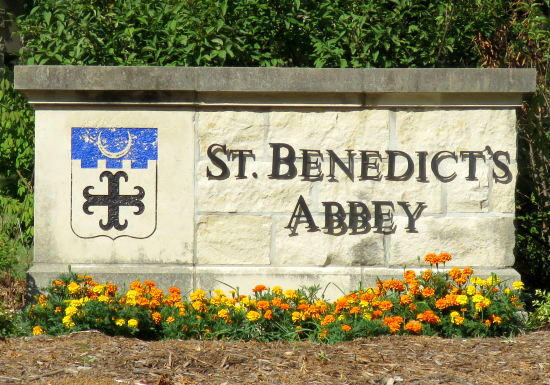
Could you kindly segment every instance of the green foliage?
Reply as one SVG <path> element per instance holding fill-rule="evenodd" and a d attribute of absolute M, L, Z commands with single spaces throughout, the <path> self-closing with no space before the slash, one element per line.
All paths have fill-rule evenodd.
<path fill-rule="evenodd" d="M 535 308 L 533 312 L 529 314 L 528 326 L 534 329 L 547 327 L 546 328 L 550 327 L 550 291 L 536 290 L 535 295 L 538 299 L 533 300 L 532 304 Z"/>
<path fill-rule="evenodd" d="M 516 267 L 521 274 L 526 284 L 532 288 L 541 288 L 550 289 L 550 70 L 550 1 L 517 0 L 511 3 L 509 20 L 492 36 L 481 36 L 476 40 L 482 59 L 483 65 L 490 67 L 531 67 L 537 69 L 537 90 L 535 94 L 526 99 L 523 107 L 518 115 L 518 169 L 519 173 L 516 193 L 517 211 Z"/>
<path fill-rule="evenodd" d="M 32 109 L 21 95 L 15 91 L 8 77 L 10 73 L 6 71 L 0 79 L 0 271 L 25 270 L 30 262 L 30 256 L 29 247 L 32 243 L 33 199 L 33 189 L 32 182 L 34 155 L 34 114 Z"/>
<path fill-rule="evenodd" d="M 0 300 L 0 336 L 9 336 L 14 335 L 16 328 L 15 321 L 15 317 L 13 313 L 5 307 L 5 306 Z"/>
<path fill-rule="evenodd" d="M 381 0 L 377 1 L 340 0 L 327 2 L 291 0 L 162 0 L 156 1 L 126 0 L 37 0 L 31 13 L 17 20 L 26 45 L 21 58 L 28 64 L 146 65 L 218 66 L 390 67 L 475 66 L 480 56 L 471 41 L 479 33 L 491 35 L 506 18 L 507 0 L 446 1 Z"/>

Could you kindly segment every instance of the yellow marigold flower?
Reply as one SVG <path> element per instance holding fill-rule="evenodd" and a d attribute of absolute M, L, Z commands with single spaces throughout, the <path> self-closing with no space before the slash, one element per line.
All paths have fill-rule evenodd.
<path fill-rule="evenodd" d="M 152 318 L 152 319 L 155 324 L 159 324 L 161 322 L 162 316 L 159 312 L 155 312 L 151 314 Z"/>
<path fill-rule="evenodd" d="M 286 299 L 296 299 L 298 296 L 298 294 L 296 290 L 295 290 L 290 289 L 285 291 L 284 295 Z"/>
<path fill-rule="evenodd" d="M 249 311 L 246 315 L 247 319 L 251 322 L 253 322 L 257 321 L 261 318 L 261 314 L 255 311 Z"/>
<path fill-rule="evenodd" d="M 131 289 L 125 295 L 125 297 L 134 299 L 138 297 L 140 295 L 138 291 Z"/>
<path fill-rule="evenodd" d="M 47 302 L 47 297 L 45 295 L 41 294 L 38 298 L 38 302 L 41 306 L 45 306 L 46 305 L 48 301 Z"/>
<path fill-rule="evenodd" d="M 349 325 L 345 324 L 341 326 L 341 329 L 346 332 L 350 331 L 353 328 Z"/>
<path fill-rule="evenodd" d="M 457 295 L 456 298 L 456 302 L 461 305 L 464 305 L 468 303 L 468 297 L 465 295 Z"/>
<path fill-rule="evenodd" d="M 274 286 L 273 288 L 272 286 L 271 292 L 277 295 L 281 295 L 283 291 L 283 289 L 279 286 Z"/>
<path fill-rule="evenodd" d="M 486 285 L 488 286 L 495 285 L 501 282 L 501 281 L 496 275 L 492 275 L 486 279 Z"/>
<path fill-rule="evenodd" d="M 69 293 L 69 294 L 73 295 L 78 293 L 79 292 L 81 288 L 80 284 L 79 284 L 75 282 L 70 282 L 68 286 L 67 286 Z"/>
<path fill-rule="evenodd" d="M 472 302 L 477 303 L 483 302 L 482 301 L 486 298 L 483 295 L 477 294 L 472 297 Z"/>
<path fill-rule="evenodd" d="M 228 310 L 226 309 L 222 309 L 218 311 L 216 317 L 217 315 L 217 318 L 223 319 L 226 323 L 230 321 L 230 314 Z"/>
<path fill-rule="evenodd" d="M 127 325 L 128 323 L 128 327 L 135 328 L 139 327 L 138 326 L 138 320 L 134 319 L 129 319 Z"/>
<path fill-rule="evenodd" d="M 487 282 L 483 279 L 479 277 L 470 277 L 470 281 L 473 285 L 480 286 L 484 286 L 486 283 Z"/>
<path fill-rule="evenodd" d="M 194 301 L 193 303 L 192 301 L 192 306 L 196 311 L 201 312 L 206 312 L 207 310 L 207 305 L 200 301 Z"/>
<path fill-rule="evenodd" d="M 250 298 L 245 296 L 246 297 L 244 297 L 240 299 L 240 303 L 245 306 L 248 306 L 250 303 Z"/>
<path fill-rule="evenodd" d="M 206 296 L 206 292 L 205 291 L 201 289 L 198 289 L 196 290 L 190 294 L 190 299 L 193 301 L 200 301 L 204 300 Z"/>
<path fill-rule="evenodd" d="M 463 324 L 464 320 L 464 316 L 463 318 L 457 311 L 454 311 L 450 313 L 451 322 L 457 325 Z"/>
<path fill-rule="evenodd" d="M 171 316 L 167 317 L 165 321 L 168 323 L 171 323 L 175 321 L 175 318 Z"/>
<path fill-rule="evenodd" d="M 297 311 L 293 312 L 292 313 L 291 318 L 292 316 L 292 322 L 296 322 L 302 319 L 302 313 Z"/>
<path fill-rule="evenodd" d="M 123 326 L 127 323 L 126 322 L 124 319 L 120 318 L 115 320 L 115 325 L 119 326 Z"/>
<path fill-rule="evenodd" d="M 67 328 L 70 328 L 75 326 L 75 324 L 71 317 L 71 316 L 66 315 L 62 320 L 63 325 Z"/>
<path fill-rule="evenodd" d="M 101 295 L 96 299 L 100 302 L 106 303 L 109 302 L 110 298 L 109 297 L 104 295 Z"/>
<path fill-rule="evenodd" d="M 93 293 L 102 294 L 106 286 L 107 285 L 97 285 L 92 288 Z"/>
<path fill-rule="evenodd" d="M 475 286 L 471 285 L 468 285 L 466 289 L 466 293 L 471 296 L 475 294 L 476 292 L 476 290 Z"/>
<path fill-rule="evenodd" d="M 77 314 L 78 310 L 78 308 L 74 306 L 70 305 L 72 306 L 68 306 L 65 310 L 65 315 L 71 317 L 76 314 Z"/>
<path fill-rule="evenodd" d="M 488 319 L 487 318 L 484 322 L 484 324 L 488 327 L 492 326 L 491 325 L 491 321 Z"/>
<path fill-rule="evenodd" d="M 505 288 L 504 291 L 505 294 L 508 295 L 511 293 L 511 289 L 509 288 Z"/>
<path fill-rule="evenodd" d="M 41 327 L 37 325 L 38 326 L 34 326 L 32 332 L 33 335 L 40 335 L 45 333 L 45 332 Z"/>
<path fill-rule="evenodd" d="M 524 283 L 521 281 L 516 281 L 512 283 L 512 287 L 516 290 L 523 290 L 524 288 Z"/>

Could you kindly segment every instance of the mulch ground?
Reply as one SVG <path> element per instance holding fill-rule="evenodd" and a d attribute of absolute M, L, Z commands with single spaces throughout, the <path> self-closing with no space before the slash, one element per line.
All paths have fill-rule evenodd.
<path fill-rule="evenodd" d="M 175 340 L 150 342 L 120 337 L 109 337 L 95 331 L 75 333 L 59 337 L 40 336 L 0 340 L 0 384 L 88 384 L 92 385 L 137 384 L 171 385 L 204 384 L 228 385 L 239 384 L 275 384 L 367 384 L 388 385 L 423 384 L 470 385 L 498 384 L 539 385 L 550 384 L 550 330 L 535 332 L 508 339 L 502 338 L 448 339 L 420 336 L 389 336 L 355 340 L 351 342 L 329 345 L 283 342 L 266 343 L 250 342 L 190 341 Z"/>

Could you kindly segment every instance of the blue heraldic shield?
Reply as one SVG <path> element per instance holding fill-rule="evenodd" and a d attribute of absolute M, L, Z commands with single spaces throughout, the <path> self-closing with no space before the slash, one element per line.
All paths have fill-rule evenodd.
<path fill-rule="evenodd" d="M 80 238 L 92 238 L 104 236 L 114 239 L 125 236 L 135 238 L 147 238 L 155 232 L 157 220 L 157 188 L 158 130 L 154 128 L 101 128 L 73 127 L 71 134 L 71 229 Z"/>

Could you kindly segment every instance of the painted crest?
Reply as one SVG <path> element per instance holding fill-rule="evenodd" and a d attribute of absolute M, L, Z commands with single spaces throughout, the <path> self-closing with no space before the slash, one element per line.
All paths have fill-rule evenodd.
<path fill-rule="evenodd" d="M 146 238 L 153 234 L 156 229 L 158 137 L 157 128 L 94 128 L 72 127 L 71 139 L 71 226 L 74 233 L 81 238 L 92 238 L 104 236 L 114 239 L 125 236 L 136 238 Z"/>

